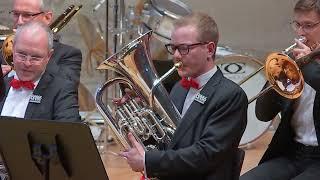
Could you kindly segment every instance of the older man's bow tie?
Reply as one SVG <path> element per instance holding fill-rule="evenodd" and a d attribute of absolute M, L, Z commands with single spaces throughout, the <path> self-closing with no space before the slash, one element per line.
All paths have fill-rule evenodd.
<path fill-rule="evenodd" d="M 15 89 L 20 89 L 22 87 L 29 90 L 33 90 L 35 86 L 33 82 L 31 81 L 21 81 L 16 79 L 12 79 L 10 83 L 10 86 Z"/>
<path fill-rule="evenodd" d="M 199 83 L 194 79 L 190 78 L 188 79 L 184 77 L 180 80 L 180 82 L 181 86 L 185 88 L 186 89 L 190 89 L 190 87 L 194 88 L 195 89 L 199 89 L 200 87 Z"/>

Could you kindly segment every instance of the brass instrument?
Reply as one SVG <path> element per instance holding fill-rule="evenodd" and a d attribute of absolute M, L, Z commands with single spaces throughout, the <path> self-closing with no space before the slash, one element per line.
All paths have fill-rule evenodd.
<path fill-rule="evenodd" d="M 240 81 L 238 84 L 241 85 L 251 78 L 252 77 L 258 73 L 263 69 L 266 67 L 264 66 L 262 66 L 254 72 L 249 75 Z M 282 54 L 288 55 L 291 51 L 293 49 L 298 45 L 295 43 L 291 45 L 287 48 L 282 51 Z M 298 41 L 303 42 L 307 41 L 306 40 L 306 38 L 302 36 L 298 38 Z"/>
<path fill-rule="evenodd" d="M 71 19 L 82 7 L 82 5 L 77 6 L 73 5 L 70 5 L 64 12 L 64 13 L 59 16 L 52 24 L 51 22 L 50 28 L 53 32 L 54 34 L 59 32 Z"/>
<path fill-rule="evenodd" d="M 13 33 L 13 30 L 12 30 L 5 26 L 0 25 L 0 41 L 4 41 L 7 37 Z"/>
<path fill-rule="evenodd" d="M 250 103 L 261 96 L 267 92 L 271 89 L 273 89 L 282 96 L 290 99 L 294 99 L 300 97 L 303 91 L 304 87 L 304 79 L 300 69 L 299 68 L 306 64 L 310 63 L 314 58 L 320 55 L 320 51 L 315 51 L 310 54 L 296 60 L 291 59 L 289 56 L 283 53 L 271 53 L 267 58 L 265 65 L 265 71 L 267 79 L 271 85 L 266 88 L 258 94 L 250 99 L 249 102 Z"/>
<path fill-rule="evenodd" d="M 110 70 L 117 73 L 121 76 L 107 80 L 97 91 L 96 96 L 96 104 L 98 109 L 106 122 L 111 128 L 117 139 L 125 149 L 130 148 L 130 142 L 127 138 L 128 131 L 132 133 L 138 141 L 146 150 L 157 149 L 162 145 L 168 144 L 172 139 L 173 134 L 176 128 L 177 122 L 181 119 L 180 114 L 170 99 L 166 90 L 159 81 L 165 78 L 158 78 L 151 59 L 149 45 L 151 31 L 149 31 L 122 48 L 119 52 L 113 55 L 99 65 L 97 69 L 102 70 Z M 124 103 L 120 105 L 114 105 L 114 103 L 104 103 L 104 93 L 111 85 L 117 85 L 128 88 L 138 96 L 141 101 L 139 104 L 135 98 L 130 98 Z M 163 76 L 168 76 L 175 68 L 182 65 L 178 64 Z M 115 106 L 115 109 L 112 110 L 110 106 Z"/>
<path fill-rule="evenodd" d="M 50 28 L 53 32 L 55 34 L 59 32 L 71 19 L 82 7 L 82 5 L 77 6 L 73 5 L 70 5 L 64 12 L 64 13 L 59 16 L 50 26 Z M 13 47 L 14 33 L 10 35 L 4 40 L 4 41 L 2 45 L 2 54 L 4 59 L 7 64 L 13 67 Z"/>

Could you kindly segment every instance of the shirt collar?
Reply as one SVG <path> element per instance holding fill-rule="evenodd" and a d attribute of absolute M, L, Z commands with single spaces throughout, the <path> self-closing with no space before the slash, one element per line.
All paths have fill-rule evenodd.
<path fill-rule="evenodd" d="M 217 66 L 214 66 L 212 69 L 205 73 L 195 78 L 195 80 L 199 83 L 199 87 L 202 88 L 209 80 L 216 72 L 217 70 Z"/>
<path fill-rule="evenodd" d="M 35 86 L 33 87 L 36 88 L 42 76 L 41 77 L 37 79 L 37 80 L 33 82 Z M 15 79 L 20 80 L 15 72 L 14 77 Z"/>

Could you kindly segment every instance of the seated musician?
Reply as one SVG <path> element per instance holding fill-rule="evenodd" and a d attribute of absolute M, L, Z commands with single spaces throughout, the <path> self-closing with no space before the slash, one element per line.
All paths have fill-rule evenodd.
<path fill-rule="evenodd" d="M 51 68 L 46 68 L 54 51 L 53 49 L 53 36 L 51 30 L 44 24 L 40 22 L 31 22 L 26 24 L 19 26 L 16 32 L 13 47 L 13 61 L 15 68 L 15 75 L 10 77 L 6 76 L 4 79 L 5 88 L 5 97 L 0 103 L 1 116 L 10 116 L 29 119 L 54 120 L 58 120 L 80 122 L 78 100 L 77 93 L 72 81 L 64 79 L 59 72 L 59 67 L 51 65 Z"/>
<path fill-rule="evenodd" d="M 178 69 L 178 74 L 183 80 L 175 85 L 172 90 L 170 96 L 183 117 L 176 130 L 172 142 L 163 150 L 145 151 L 130 132 L 128 137 L 133 147 L 119 154 L 126 158 L 128 163 L 133 170 L 139 172 L 144 171 L 147 177 L 156 177 L 162 179 L 170 179 L 174 180 L 179 179 L 209 179 L 229 180 L 234 179 L 233 174 L 234 169 L 233 165 L 240 140 L 245 129 L 247 120 L 247 111 L 248 101 L 245 92 L 236 84 L 224 77 L 221 71 L 215 64 L 215 54 L 219 36 L 217 25 L 211 17 L 202 13 L 194 13 L 177 21 L 171 38 L 171 44 L 166 45 L 168 52 L 172 54 L 175 62 L 182 62 L 182 67 Z"/>
<path fill-rule="evenodd" d="M 60 43 L 58 40 L 54 39 L 53 46 L 54 51 L 51 57 L 52 60 L 49 61 L 48 68 L 54 67 L 54 64 L 58 65 L 58 69 L 60 73 L 64 75 L 65 79 L 72 80 L 77 89 L 80 79 L 80 75 L 82 59 L 82 55 L 80 50 L 71 46 Z M 11 13 L 13 20 L 13 30 L 24 24 L 28 22 L 33 21 L 41 22 L 49 26 L 52 22 L 53 18 L 53 14 L 52 10 L 48 7 L 49 5 L 49 0 L 13 0 L 13 8 Z M 2 69 L 4 76 L 13 68 L 7 65 L 3 65 L 2 65 Z M 0 63 L 5 64 L 4 57 L 0 56 Z"/>
<path fill-rule="evenodd" d="M 255 180 L 259 179 L 268 180 L 318 180 L 320 176 L 320 118 L 320 103 L 319 99 L 320 85 L 320 65 L 317 58 L 299 68 L 302 72 L 305 81 L 303 93 L 299 98 L 292 100 L 282 97 L 273 90 L 267 93 L 257 100 L 256 107 L 256 114 L 258 119 L 262 121 L 271 121 L 280 111 L 281 115 L 281 121 L 273 137 L 271 142 L 263 156 L 258 166 L 241 176 L 240 180 Z M 306 42 L 304 43 L 297 41 L 297 48 L 293 49 L 293 54 L 297 60 L 315 50 L 319 51 L 320 33 L 320 0 L 298 0 L 294 8 L 294 20 L 292 24 L 297 35 L 306 37 Z M 287 67 L 288 71 L 285 75 L 297 81 L 298 77 L 293 76 L 292 71 L 292 67 Z"/>

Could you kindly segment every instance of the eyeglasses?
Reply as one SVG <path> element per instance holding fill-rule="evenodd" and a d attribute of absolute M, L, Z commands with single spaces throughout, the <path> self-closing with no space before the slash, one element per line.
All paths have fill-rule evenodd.
<path fill-rule="evenodd" d="M 320 24 L 320 21 L 316 23 L 310 23 L 300 24 L 299 22 L 295 21 L 294 21 L 290 23 L 292 27 L 295 31 L 299 30 L 301 28 L 305 33 L 309 33 L 312 32 L 317 25 Z"/>
<path fill-rule="evenodd" d="M 30 63 L 35 64 L 40 62 L 46 57 L 41 57 L 28 55 L 23 53 L 15 52 L 14 55 L 15 55 L 15 59 L 19 61 L 25 62 L 25 61 L 29 60 Z"/>
<path fill-rule="evenodd" d="M 190 49 L 195 48 L 196 46 L 208 44 L 210 42 L 198 42 L 200 43 L 188 44 L 180 44 L 176 45 L 172 44 L 166 44 L 165 46 L 168 52 L 173 55 L 177 49 L 181 55 L 187 55 L 189 53 Z"/>
<path fill-rule="evenodd" d="M 18 19 L 21 15 L 21 18 L 25 21 L 26 21 L 30 20 L 43 13 L 44 13 L 43 11 L 35 13 L 29 12 L 24 12 L 14 11 L 10 11 L 10 14 L 12 14 L 14 19 Z"/>

